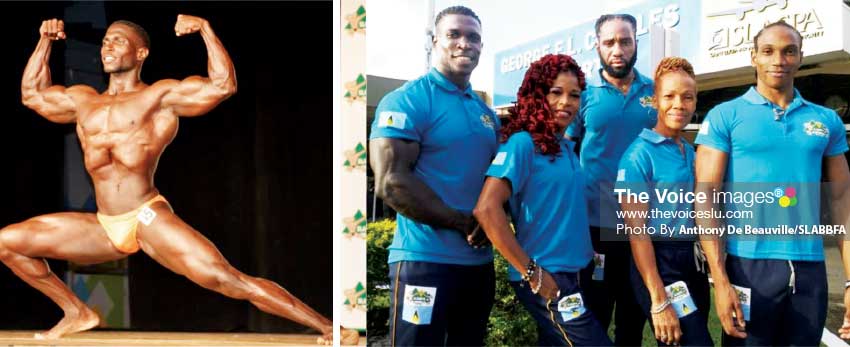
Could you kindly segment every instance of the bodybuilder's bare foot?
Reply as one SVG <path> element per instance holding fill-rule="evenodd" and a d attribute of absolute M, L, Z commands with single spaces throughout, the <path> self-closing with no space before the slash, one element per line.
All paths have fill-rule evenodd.
<path fill-rule="evenodd" d="M 100 324 L 100 318 L 96 313 L 87 307 L 83 306 L 82 310 L 78 314 L 72 315 L 67 314 L 58 324 L 45 333 L 36 333 L 33 338 L 42 340 L 47 339 L 58 339 L 65 335 L 87 330 L 94 328 Z"/>
<path fill-rule="evenodd" d="M 348 329 L 340 327 L 340 335 L 341 341 L 340 345 L 354 345 L 358 344 L 359 340 L 359 334 L 356 330 Z M 333 336 L 332 332 L 328 332 L 321 337 L 316 340 L 319 345 L 333 345 Z"/>

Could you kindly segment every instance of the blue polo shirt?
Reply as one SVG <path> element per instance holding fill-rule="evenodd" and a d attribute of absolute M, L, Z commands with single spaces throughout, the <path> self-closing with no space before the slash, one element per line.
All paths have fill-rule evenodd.
<path fill-rule="evenodd" d="M 694 210 L 693 204 L 680 201 L 669 200 L 666 195 L 664 200 L 660 201 L 656 190 L 667 194 L 694 191 L 694 147 L 683 138 L 679 139 L 683 144 L 684 154 L 673 139 L 665 137 L 651 129 L 643 129 L 639 136 L 626 150 L 620 161 L 615 188 L 629 189 L 635 193 L 646 191 L 649 195 L 648 212 L 653 210 L 675 212 L 684 212 Z M 677 235 L 682 226 L 689 228 L 694 226 L 694 220 L 682 214 L 671 215 L 656 214 L 656 218 L 647 218 L 645 225 L 653 228 L 660 233 L 661 224 L 677 232 L 674 236 L 681 239 L 697 239 L 692 235 Z"/>
<path fill-rule="evenodd" d="M 593 250 L 589 234 L 586 204 L 583 191 L 584 175 L 577 158 L 573 152 L 574 142 L 562 138 L 562 153 L 552 161 L 551 155 L 544 155 L 536 151 L 532 138 L 528 132 L 523 131 L 514 134 L 502 145 L 487 172 L 487 176 L 507 179 L 511 182 L 512 190 L 509 202 L 518 241 L 528 255 L 549 272 L 577 272 L 588 264 L 593 255 Z M 518 282 L 522 277 L 513 267 L 509 267 L 509 280 Z"/>
<path fill-rule="evenodd" d="M 615 213 L 619 208 L 613 192 L 618 164 L 623 153 L 643 129 L 654 127 L 657 118 L 656 111 L 651 104 L 651 98 L 654 93 L 654 85 L 652 81 L 635 70 L 635 78 L 627 95 L 623 95 L 619 90 L 604 79 L 600 68 L 599 82 L 589 85 L 582 95 L 582 102 L 578 115 L 565 132 L 572 138 L 582 138 L 580 153 L 581 164 L 587 176 L 585 194 L 588 201 L 589 225 L 615 228 L 618 222 Z"/>
<path fill-rule="evenodd" d="M 412 174 L 428 186 L 450 207 L 471 215 L 483 185 L 485 173 L 498 148 L 497 134 L 500 124 L 495 114 L 473 91 L 470 85 L 462 91 L 435 69 L 431 69 L 427 74 L 402 86 L 386 95 L 379 103 L 371 129 L 370 139 L 381 138 L 394 138 L 418 142 L 420 147 L 420 153 Z M 397 214 L 397 230 L 389 250 L 389 263 L 401 261 L 419 261 L 448 264 L 473 265 L 485 264 L 492 261 L 492 251 L 490 247 L 475 249 L 469 245 L 459 231 L 437 228 L 415 221 L 402 214 Z"/>
<path fill-rule="evenodd" d="M 834 111 L 807 101 L 795 90 L 792 102 L 778 119 L 776 111 L 781 109 L 759 94 L 752 86 L 744 95 L 714 107 L 703 122 L 695 142 L 728 153 L 725 181 L 731 192 L 775 193 L 771 202 L 753 203 L 748 208 L 740 203 L 726 204 L 726 210 L 754 210 L 754 218 L 727 219 L 726 223 L 742 227 L 747 226 L 770 227 L 820 224 L 820 184 L 823 158 L 842 154 L 848 150 L 844 126 Z M 727 249 L 730 254 L 745 258 L 819 261 L 824 259 L 821 237 L 760 235 L 756 237 L 731 237 L 727 239 Z M 788 195 L 789 187 L 794 189 L 795 206 L 780 207 L 777 201 L 780 194 Z"/>

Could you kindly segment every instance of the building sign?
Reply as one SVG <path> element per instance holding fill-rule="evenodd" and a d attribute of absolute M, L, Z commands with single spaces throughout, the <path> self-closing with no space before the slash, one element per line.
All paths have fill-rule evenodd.
<path fill-rule="evenodd" d="M 714 1 L 701 1 L 700 57 L 695 69 L 697 73 L 708 73 L 750 66 L 750 52 L 753 47 L 753 37 L 766 25 L 781 19 L 796 28 L 803 36 L 802 50 L 807 58 L 819 54 L 842 50 L 842 12 L 846 11 L 841 1 L 827 0 L 754 0 L 750 1 L 730 0 L 716 0 Z"/>
<path fill-rule="evenodd" d="M 810 64 L 828 60 L 835 60 L 836 56 L 846 58 L 850 49 L 850 37 L 843 36 L 846 27 L 850 27 L 850 9 L 840 1 L 832 0 L 723 0 L 701 1 L 671 0 L 650 0 L 615 12 L 632 14 L 637 20 L 638 57 L 636 67 L 642 74 L 649 75 L 653 69 L 650 65 L 650 42 L 649 27 L 656 25 L 678 34 L 679 41 L 676 54 L 689 60 L 693 65 L 697 75 L 727 71 L 750 66 L 750 53 L 753 37 L 766 25 L 781 19 L 794 26 L 803 36 L 804 63 Z M 589 81 L 598 80 L 600 65 L 597 49 L 594 25 L 596 18 L 592 18 L 580 25 L 533 40 L 495 54 L 493 100 L 494 107 L 509 106 L 516 98 L 516 94 L 529 64 L 543 55 L 551 53 L 569 54 L 578 62 Z"/>
<path fill-rule="evenodd" d="M 514 47 L 495 54 L 495 66 L 493 95 L 494 107 L 506 106 L 515 100 L 517 91 L 530 63 L 547 54 L 568 54 L 578 62 L 589 81 L 599 78 L 598 71 L 601 67 L 596 47 L 595 18 L 592 18 L 581 24 Z M 682 37 L 697 37 L 688 35 L 697 35 L 696 25 L 684 25 L 692 18 L 698 18 L 699 8 L 689 1 L 669 0 L 653 0 L 616 12 L 634 15 L 637 21 L 638 58 L 636 66 L 639 71 L 647 75 L 651 70 L 649 64 L 649 28 L 655 24 L 664 28 L 679 31 Z"/>

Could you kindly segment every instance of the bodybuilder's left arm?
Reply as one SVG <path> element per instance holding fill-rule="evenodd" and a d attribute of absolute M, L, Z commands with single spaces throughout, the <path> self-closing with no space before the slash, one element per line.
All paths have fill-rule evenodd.
<path fill-rule="evenodd" d="M 169 90 L 162 98 L 162 108 L 171 108 L 176 115 L 183 116 L 198 116 L 206 113 L 236 92 L 237 85 L 234 65 L 223 45 L 213 31 L 208 21 L 203 18 L 180 14 L 177 19 L 175 30 L 177 36 L 199 32 L 205 43 L 208 54 L 208 77 L 191 76 L 181 81 L 161 81 L 161 83 L 170 83 Z"/>

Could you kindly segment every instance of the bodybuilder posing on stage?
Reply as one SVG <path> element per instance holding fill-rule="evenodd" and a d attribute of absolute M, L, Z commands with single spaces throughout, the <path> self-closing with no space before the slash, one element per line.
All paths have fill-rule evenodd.
<path fill-rule="evenodd" d="M 140 80 L 140 71 L 149 52 L 150 40 L 144 29 L 132 22 L 118 21 L 110 25 L 102 41 L 101 60 L 109 79 L 108 89 L 101 94 L 91 87 L 83 85 L 67 86 L 52 85 L 48 63 L 52 42 L 66 37 L 61 19 L 44 20 L 40 29 L 40 39 L 24 71 L 21 88 L 23 104 L 54 123 L 74 123 L 84 154 L 85 166 L 93 181 L 98 209 L 97 214 L 68 212 L 40 216 L 0 229 L 0 260 L 23 280 L 46 295 L 64 310 L 64 317 L 55 327 L 35 338 L 51 339 L 97 327 L 100 318 L 73 294 L 49 268 L 44 258 L 60 259 L 82 264 L 93 264 L 124 258 L 140 249 L 167 268 L 206 288 L 233 298 L 247 300 L 265 312 L 290 319 L 322 332 L 319 343 L 330 343 L 333 329 L 331 321 L 313 310 L 274 282 L 246 275 L 232 267 L 209 240 L 174 214 L 169 204 L 154 186 L 154 174 L 160 155 L 177 133 L 179 116 L 201 116 L 236 92 L 237 85 L 234 67 L 230 57 L 206 20 L 188 15 L 178 15 L 175 27 L 176 36 L 199 32 L 207 48 L 209 77 L 191 76 L 181 81 L 168 79 L 148 85 Z M 342 343 L 357 343 L 357 331 L 342 329 Z"/>

